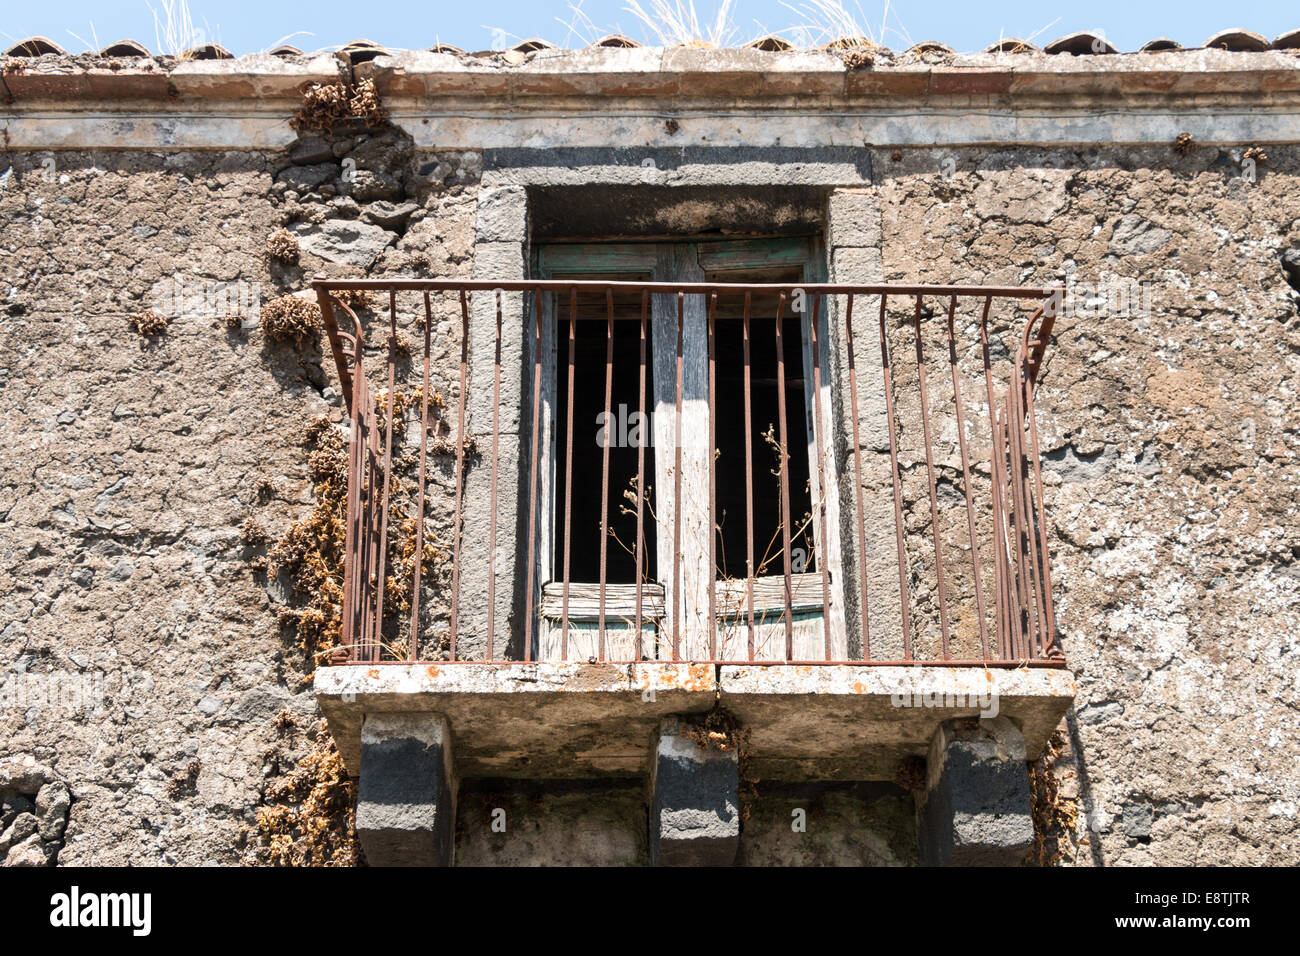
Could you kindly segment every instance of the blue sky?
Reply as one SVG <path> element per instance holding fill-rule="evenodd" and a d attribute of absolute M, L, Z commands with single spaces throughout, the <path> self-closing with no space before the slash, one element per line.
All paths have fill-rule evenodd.
<path fill-rule="evenodd" d="M 536 36 L 561 45 L 579 46 L 592 37 L 618 29 L 643 43 L 653 37 L 627 8 L 631 0 L 582 0 L 579 15 L 567 0 L 480 0 L 472 3 L 358 2 L 354 0 L 318 0 L 309 4 L 266 0 L 188 0 L 193 19 L 206 38 L 222 43 L 237 55 L 264 50 L 283 40 L 305 49 L 322 49 L 363 37 L 394 47 L 423 48 L 442 41 L 471 50 L 493 49 Z M 940 2 L 893 0 L 887 16 L 882 0 L 845 0 L 845 6 L 878 37 L 885 23 L 884 43 L 898 50 L 910 41 L 938 39 L 962 51 L 980 49 L 1003 37 L 1036 35 L 1040 43 L 1077 30 L 1101 31 L 1121 51 L 1134 50 L 1149 39 L 1166 35 L 1188 46 L 1198 45 L 1215 31 L 1237 26 L 1272 37 L 1300 26 L 1300 7 L 1277 0 L 1191 0 L 1137 3 L 1117 0 L 1065 3 L 1019 0 Z M 0 16 L 0 36 L 8 42 L 43 34 L 74 53 L 130 36 L 156 51 L 154 16 L 149 4 L 161 15 L 167 0 L 130 0 L 108 7 L 99 0 L 45 0 L 34 5 L 12 1 Z M 805 0 L 735 0 L 733 18 L 740 42 L 806 22 Z M 716 0 L 694 0 L 700 20 L 711 20 L 718 7 Z M 653 0 L 641 0 L 648 10 Z"/>

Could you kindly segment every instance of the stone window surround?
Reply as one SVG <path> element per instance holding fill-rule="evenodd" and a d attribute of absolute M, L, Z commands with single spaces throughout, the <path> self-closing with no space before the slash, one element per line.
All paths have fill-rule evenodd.
<path fill-rule="evenodd" d="M 529 188 L 542 186 L 572 188 L 580 202 L 582 187 L 607 186 L 731 187 L 796 185 L 823 188 L 828 196 L 823 219 L 829 280 L 864 284 L 883 281 L 879 208 L 871 186 L 870 150 L 837 147 L 771 148 L 694 147 L 668 150 L 653 148 L 568 149 L 510 149 L 486 151 L 478 200 L 473 279 L 520 280 L 530 278 Z M 508 655 L 520 659 L 526 584 L 525 544 L 527 538 L 528 422 L 521 420 L 530 390 L 531 358 L 523 295 L 504 296 L 501 394 L 496 612 L 498 624 L 496 647 L 508 646 Z M 467 471 L 461 573 L 461 629 L 457 642 L 469 652 L 484 645 L 487 595 L 488 542 L 486 509 L 475 503 L 485 501 L 490 474 L 486 462 Z M 470 322 L 470 391 L 467 408 L 469 433 L 490 436 L 492 429 L 492 390 L 494 349 L 474 346 L 495 341 L 495 305 L 485 296 L 473 304 Z M 845 390 L 837 387 L 842 361 L 835 321 L 828 323 L 833 427 L 829 430 L 841 476 L 846 474 Z M 828 518 L 838 523 L 844 581 L 857 580 L 852 483 L 839 481 L 839 500 L 828 503 Z M 848 633 L 860 632 L 856 588 L 843 588 Z M 872 634 L 890 631 L 889 621 L 878 621 L 872 609 Z M 850 644 L 850 657 L 861 652 Z"/>

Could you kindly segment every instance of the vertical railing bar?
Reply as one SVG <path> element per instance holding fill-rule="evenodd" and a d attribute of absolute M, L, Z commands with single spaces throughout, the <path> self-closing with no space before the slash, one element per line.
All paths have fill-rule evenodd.
<path fill-rule="evenodd" d="M 539 287 L 535 292 L 535 325 L 534 364 L 532 382 L 532 417 L 530 441 L 529 502 L 527 576 L 524 641 L 524 661 L 532 662 L 534 609 L 536 602 L 536 591 L 537 557 L 536 553 L 539 427 L 540 423 L 540 400 L 542 352 L 543 293 Z"/>
<path fill-rule="evenodd" d="M 1034 598 L 1029 561 L 1026 551 L 1026 533 L 1023 494 L 1023 464 L 1018 437 L 1019 430 L 1023 427 L 1016 398 L 1020 369 L 1018 361 L 1013 360 L 1012 373 L 1008 386 L 1007 405 L 1010 491 L 1013 501 L 1012 512 L 1015 522 L 1014 541 L 1021 588 L 1021 605 L 1018 616 L 1023 616 L 1024 628 L 1022 639 L 1021 655 L 1024 660 L 1033 657 L 1036 640 L 1035 631 L 1037 624 L 1031 609 Z"/>
<path fill-rule="evenodd" d="M 569 617 L 572 514 L 572 464 L 574 440 L 573 430 L 577 306 L 577 286 L 570 289 L 570 315 L 568 337 L 568 362 L 566 416 L 565 480 L 562 618 L 561 660 L 567 661 L 568 635 L 570 623 Z"/>
<path fill-rule="evenodd" d="M 459 386 L 457 409 L 455 504 L 453 531 L 453 557 L 449 649 L 449 659 L 455 662 L 459 633 L 461 550 L 461 541 L 463 529 L 464 454 L 465 446 L 465 417 L 467 398 L 469 336 L 470 323 L 467 294 L 463 289 L 459 294 L 462 322 Z"/>
<path fill-rule="evenodd" d="M 1016 579 L 1009 550 L 1011 540 L 1007 477 L 1007 444 L 1005 415 L 992 405 L 995 483 L 994 488 L 995 548 L 1001 571 L 999 594 L 1003 616 L 1000 628 L 1003 658 L 1016 659 L 1019 623 L 1015 595 Z"/>
<path fill-rule="evenodd" d="M 351 659 L 358 659 L 358 602 L 357 585 L 362 563 L 360 557 L 363 541 L 361 530 L 361 487 L 364 482 L 364 448 L 366 427 L 363 417 L 353 413 L 352 444 L 349 450 L 349 481 L 345 535 L 345 551 L 344 602 L 342 612 L 343 628 L 342 639 Z M 362 371 L 359 367 L 353 377 L 352 401 L 354 409 L 359 407 L 362 391 L 360 383 Z"/>
<path fill-rule="evenodd" d="M 860 575 L 860 611 L 863 630 L 863 661 L 870 661 L 870 630 L 868 596 L 861 446 L 855 352 L 852 318 L 854 299 L 854 294 L 850 292 L 847 296 L 845 317 L 846 327 L 846 345 L 849 376 L 851 415 L 854 457 L 858 542 L 858 560 Z"/>
<path fill-rule="evenodd" d="M 1029 571 L 1029 601 L 1026 609 L 1031 619 L 1033 639 L 1028 646 L 1029 658 L 1041 655 L 1043 648 L 1043 627 L 1041 603 L 1041 588 L 1033 541 L 1034 528 L 1032 510 L 1026 472 L 1029 468 L 1024 446 L 1024 435 L 1026 420 L 1024 399 L 1027 376 L 1024 353 L 1020 352 L 1017 356 L 1012 386 L 1015 400 L 1015 418 L 1016 430 L 1015 443 L 1016 487 L 1020 511 L 1017 516 L 1022 519 L 1021 532 L 1019 539 Z"/>
<path fill-rule="evenodd" d="M 793 627 L 791 510 L 788 467 L 789 455 L 788 446 L 783 325 L 783 313 L 787 294 L 783 291 L 780 295 L 776 317 L 776 334 L 779 442 L 779 464 L 778 469 L 780 484 L 784 569 L 785 661 L 793 660 Z"/>
<path fill-rule="evenodd" d="M 1016 635 L 1015 655 L 1019 659 L 1028 659 L 1030 655 L 1030 640 L 1026 631 L 1030 622 L 1027 616 L 1029 601 L 1027 581 L 1027 570 L 1024 565 L 1022 538 L 1022 506 L 1018 496 L 1018 484 L 1014 471 L 1016 464 L 1016 452 L 1013 396 L 1015 371 L 1013 365 L 1012 380 L 1009 384 L 1002 414 L 1006 435 L 1008 465 L 1007 466 L 1008 532 L 1009 548 L 1014 558 L 1014 577 L 1016 605 L 1012 612 Z"/>
<path fill-rule="evenodd" d="M 598 659 L 603 663 L 606 657 L 606 595 L 607 573 L 608 509 L 610 459 L 610 435 L 611 431 L 614 333 L 614 314 L 613 291 L 607 287 L 606 292 L 607 318 L 607 330 L 604 406 L 605 438 L 602 451 L 601 514 L 601 538 L 599 552 L 599 609 L 598 638 L 599 644 Z"/>
<path fill-rule="evenodd" d="M 501 403 L 501 372 L 503 317 L 503 292 L 497 289 L 494 293 L 495 299 L 495 330 L 493 400 L 493 425 L 490 487 L 489 540 L 487 598 L 487 637 L 486 656 L 489 661 L 495 658 L 495 591 L 496 577 L 499 447 Z"/>
<path fill-rule="evenodd" d="M 376 505 L 381 488 L 380 471 L 381 467 L 379 429 L 377 423 L 369 431 L 370 440 L 368 446 L 368 466 L 370 473 L 369 492 L 367 502 L 368 513 L 367 604 L 367 645 L 370 658 L 377 661 L 380 657 L 380 644 L 382 616 L 375 614 L 376 603 L 379 593 L 374 577 L 381 540 L 379 533 L 380 510 Z M 373 414 L 374 395 L 367 386 L 366 395 L 368 406 Z"/>
<path fill-rule="evenodd" d="M 925 448 L 937 578 L 943 659 L 950 659 L 950 639 L 948 622 L 945 577 L 943 569 L 942 546 L 938 517 L 937 486 L 932 454 L 928 409 L 927 376 L 922 342 L 921 321 L 923 296 L 917 295 L 914 322 L 915 345 L 922 416 L 923 437 Z"/>
<path fill-rule="evenodd" d="M 816 557 L 822 583 L 824 637 L 826 661 L 832 660 L 832 637 L 830 619 L 830 589 L 828 564 L 826 556 L 829 541 L 826 514 L 826 502 L 827 490 L 822 442 L 824 434 L 822 417 L 819 319 L 820 295 L 814 295 L 810 323 L 813 375 L 814 439 L 819 485 L 817 506 L 820 520 L 820 541 L 817 548 Z"/>
<path fill-rule="evenodd" d="M 350 660 L 359 660 L 357 640 L 357 603 L 356 587 L 360 563 L 359 556 L 361 544 L 360 523 L 360 509 L 361 487 L 364 481 L 363 468 L 366 425 L 364 415 L 359 411 L 363 408 L 362 385 L 364 370 L 361 365 L 362 333 L 360 326 L 353 314 L 355 337 L 351 337 L 352 357 L 355 370 L 349 375 L 348 384 L 350 393 L 347 397 L 351 427 L 345 521 L 344 575 L 341 614 L 341 634 L 342 646 Z"/>
<path fill-rule="evenodd" d="M 1045 639 L 1044 656 L 1052 658 L 1061 656 L 1056 637 L 1055 615 L 1050 576 L 1050 556 L 1047 546 L 1047 534 L 1039 441 L 1033 397 L 1034 385 L 1031 377 L 1027 405 L 1029 417 L 1033 467 L 1038 500 L 1036 509 L 1039 533 L 1038 549 L 1041 556 L 1042 568 L 1041 585 L 1045 603 L 1044 612 Z"/>
<path fill-rule="evenodd" d="M 685 293 L 679 290 L 677 295 L 676 382 L 675 386 L 674 463 L 673 596 L 673 613 L 672 660 L 679 660 L 680 642 L 680 623 L 683 597 L 681 579 L 681 494 L 683 389 L 684 297 Z"/>
<path fill-rule="evenodd" d="M 715 320 L 718 300 L 718 295 L 715 291 L 711 297 L 707 328 L 709 441 L 708 458 L 709 502 L 708 516 L 709 526 L 709 564 L 707 573 L 709 629 L 709 648 L 710 660 L 717 661 L 716 590 L 716 548 L 717 544 L 716 503 L 716 356 Z"/>
<path fill-rule="evenodd" d="M 359 375 L 360 383 L 359 394 L 370 411 L 366 418 L 361 466 L 362 472 L 359 505 L 359 522 L 361 558 L 360 565 L 360 576 L 357 582 L 361 660 L 369 660 L 371 631 L 373 624 L 373 596 L 372 579 L 374 555 L 374 535 L 375 455 L 377 424 L 373 417 L 373 400 L 366 377 Z"/>
<path fill-rule="evenodd" d="M 998 603 L 996 620 L 999 644 L 998 653 L 1005 658 L 1011 658 L 1013 634 L 1011 618 L 1010 573 L 1009 561 L 1005 548 L 1005 518 L 1003 506 L 1005 494 L 1005 477 L 1004 472 L 1005 450 L 992 375 L 992 363 L 988 339 L 988 319 L 993 297 L 986 297 L 980 324 L 980 335 L 991 443 L 990 459 L 993 536 L 995 567 L 995 593 Z"/>
<path fill-rule="evenodd" d="M 416 538 L 413 562 L 413 586 L 408 660 L 413 661 L 418 660 L 419 628 L 419 612 L 421 593 L 422 565 L 424 537 L 424 522 L 426 499 L 426 464 L 430 378 L 432 312 L 430 294 L 426 289 L 423 296 L 425 314 L 423 360 L 417 502 L 415 518 L 416 524 Z"/>
<path fill-rule="evenodd" d="M 382 639 L 383 615 L 386 587 L 387 533 L 392 465 L 392 446 L 396 415 L 395 372 L 396 332 L 396 290 L 390 290 L 390 324 L 387 359 L 388 371 L 387 381 L 388 385 L 387 400 L 388 409 L 383 466 L 383 488 L 381 502 L 378 567 L 378 589 L 376 619 L 376 637 Z"/>
<path fill-rule="evenodd" d="M 636 579 L 635 640 L 636 645 L 635 660 L 640 661 L 643 655 L 642 637 L 643 627 L 644 525 L 645 471 L 646 423 L 645 409 L 647 384 L 647 339 L 649 304 L 649 291 L 642 290 L 639 349 L 638 436 L 637 457 L 635 573 Z"/>
<path fill-rule="evenodd" d="M 969 534 L 971 543 L 973 575 L 982 651 L 986 661 L 989 655 L 989 650 L 980 552 L 976 527 L 974 501 L 966 440 L 962 397 L 955 339 L 954 320 L 957 298 L 954 294 L 950 299 L 947 322 L 950 361 L 954 391 L 954 402 L 956 410 L 956 421 L 966 500 Z"/>
<path fill-rule="evenodd" d="M 905 660 L 912 660 L 912 647 L 910 617 L 910 601 L 902 503 L 901 483 L 896 431 L 896 420 L 893 395 L 892 370 L 886 325 L 887 295 L 882 292 L 880 304 L 879 328 L 882 369 L 889 437 L 899 575 L 900 597 Z"/>
<path fill-rule="evenodd" d="M 744 424 L 745 464 L 747 575 L 747 630 L 748 658 L 752 661 L 755 656 L 754 590 L 755 581 L 754 540 L 752 417 L 751 372 L 751 317 L 752 293 L 747 290 L 744 294 L 743 319 Z"/>
<path fill-rule="evenodd" d="M 1037 366 L 1045 350 L 1055 313 L 1045 314 L 1054 301 L 1050 297 L 1033 314 L 1025 325 L 1020 350 L 1023 371 L 1019 395 L 1022 418 L 1026 418 L 1032 447 L 1025 449 L 1023 430 L 1020 436 L 1022 451 L 1027 459 L 1024 495 L 1026 505 L 1027 547 L 1031 560 L 1036 591 L 1035 610 L 1037 621 L 1038 651 L 1043 658 L 1048 657 L 1054 641 L 1054 615 L 1049 580 L 1049 561 L 1046 549 L 1046 533 L 1040 463 L 1038 456 L 1036 421 L 1033 409 L 1033 389 Z M 1035 325 L 1043 319 L 1031 353 L 1031 337 Z M 1034 479 L 1037 496 L 1037 505 L 1028 482 L 1030 477 Z"/>

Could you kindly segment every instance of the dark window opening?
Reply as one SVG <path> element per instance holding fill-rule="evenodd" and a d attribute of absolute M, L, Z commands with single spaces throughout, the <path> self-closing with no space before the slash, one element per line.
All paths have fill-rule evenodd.
<path fill-rule="evenodd" d="M 635 490 L 638 468 L 638 437 L 645 443 L 643 504 L 644 576 L 649 581 L 657 577 L 656 529 L 653 516 L 655 463 L 651 424 L 654 401 L 652 323 L 646 321 L 646 419 L 638 419 L 641 357 L 640 295 L 615 296 L 615 310 L 611 418 L 604 423 L 607 319 L 604 296 L 586 294 L 578 296 L 579 314 L 574 338 L 573 483 L 571 522 L 573 541 L 570 553 L 570 581 L 599 582 L 603 440 L 608 441 L 610 456 L 608 507 L 607 582 L 633 584 L 636 580 L 635 544 L 637 527 Z M 555 465 L 556 483 L 553 578 L 563 580 L 565 473 L 567 430 L 569 323 L 567 296 L 557 297 L 556 343 L 557 384 Z"/>
<path fill-rule="evenodd" d="M 746 506 L 743 319 L 719 319 L 716 323 L 716 457 L 715 462 L 718 577 L 740 578 L 747 575 L 747 511 Z M 750 335 L 751 422 L 754 572 L 758 576 L 785 574 L 778 446 L 780 434 L 775 302 L 760 312 L 757 299 L 753 312 L 768 316 L 760 319 L 751 314 Z M 807 517 L 812 511 L 809 477 L 800 317 L 783 317 L 783 338 L 791 531 L 791 572 L 814 571 L 813 529 Z"/>

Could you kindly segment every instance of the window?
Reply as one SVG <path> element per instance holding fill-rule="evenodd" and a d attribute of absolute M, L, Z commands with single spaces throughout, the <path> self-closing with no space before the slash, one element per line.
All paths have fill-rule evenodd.
<path fill-rule="evenodd" d="M 707 659 L 714 639 L 719 659 L 749 659 L 751 574 L 755 660 L 786 659 L 785 582 L 780 463 L 780 385 L 785 393 L 793 659 L 821 659 L 825 656 L 824 616 L 830 614 L 834 641 L 845 646 L 840 595 L 834 440 L 816 433 L 810 312 L 785 302 L 778 355 L 778 295 L 762 291 L 746 294 L 686 295 L 681 299 L 682 418 L 677 446 L 678 295 L 645 293 L 630 286 L 614 293 L 553 294 L 543 298 L 538 566 L 541 570 L 540 660 L 599 657 L 602 513 L 607 527 L 604 554 L 606 659 L 669 658 L 675 612 L 680 636 L 676 654 L 683 659 Z M 811 238 L 669 243 L 552 243 L 535 249 L 534 274 L 540 279 L 739 284 L 810 282 L 820 278 L 819 243 Z M 821 426 L 830 431 L 830 351 L 821 335 Z M 816 505 L 822 475 L 828 487 L 825 541 Z M 713 419 L 710 423 L 709 308 L 713 307 Z M 822 561 L 832 584 L 829 608 L 823 590 Z M 677 482 L 681 482 L 681 517 L 672 514 Z M 715 512 L 710 532 L 710 458 Z M 605 416 L 607 365 L 610 370 L 609 416 Z M 746 377 L 749 382 L 749 427 L 746 435 Z"/>

